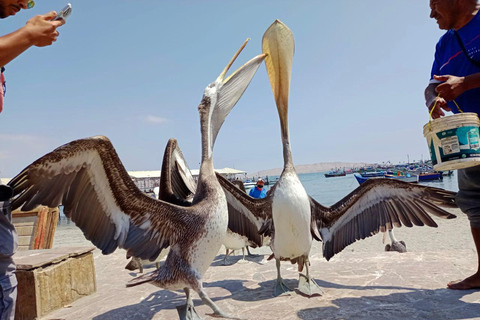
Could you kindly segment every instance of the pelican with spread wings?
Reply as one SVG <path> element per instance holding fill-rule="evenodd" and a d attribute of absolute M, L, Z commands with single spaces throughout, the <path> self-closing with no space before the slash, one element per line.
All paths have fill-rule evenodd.
<path fill-rule="evenodd" d="M 213 147 L 218 133 L 226 117 L 243 94 L 264 58 L 265 54 L 253 58 L 226 79 L 226 74 L 246 43 L 246 41 L 216 80 L 207 86 L 199 107 L 201 130 L 202 159 L 198 183 L 190 205 L 186 206 L 169 199 L 157 200 L 142 193 L 134 184 L 121 162 L 111 142 L 104 135 L 74 141 L 60 147 L 32 163 L 8 184 L 15 190 L 12 207 L 28 211 L 40 205 L 55 207 L 63 204 L 65 213 L 104 254 L 113 253 L 117 247 L 126 249 L 128 255 L 153 261 L 163 249 L 170 247 L 166 261 L 158 270 L 138 277 L 130 281 L 127 286 L 149 283 L 170 290 L 184 289 L 187 299 L 187 305 L 178 308 L 181 319 L 198 319 L 189 290 L 195 290 L 206 305 L 213 309 L 213 316 L 229 318 L 207 295 L 202 286 L 202 278 L 220 248 L 227 229 L 228 217 L 225 195 L 215 175 L 213 167 Z"/>
<path fill-rule="evenodd" d="M 448 219 L 456 217 L 437 206 L 455 207 L 454 192 L 388 179 L 369 180 L 331 207 L 322 206 L 307 194 L 295 171 L 290 145 L 288 122 L 288 104 L 290 80 L 294 50 L 294 36 L 286 25 L 277 20 L 266 31 L 263 38 L 263 52 L 267 54 L 265 61 L 280 119 L 284 164 L 283 171 L 278 181 L 264 199 L 253 199 L 218 174 L 216 174 L 226 194 L 229 211 L 229 220 L 228 227 L 234 232 L 245 235 L 258 232 L 264 236 L 271 236 L 272 257 L 276 259 L 277 281 L 273 291 L 276 296 L 287 293 L 292 290 L 284 284 L 280 272 L 280 261 L 288 260 L 298 264 L 299 273 L 305 267 L 306 275 L 300 274 L 298 290 L 303 294 L 309 296 L 321 294 L 321 289 L 309 275 L 309 254 L 313 239 L 323 242 L 323 255 L 328 260 L 353 242 L 402 225 L 409 227 L 415 226 L 438 226 L 429 214 Z"/>

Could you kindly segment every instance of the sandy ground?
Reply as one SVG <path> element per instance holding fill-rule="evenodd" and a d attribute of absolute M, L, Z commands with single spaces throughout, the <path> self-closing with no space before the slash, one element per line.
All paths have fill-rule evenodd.
<path fill-rule="evenodd" d="M 468 219 L 458 210 L 451 211 L 459 217 L 452 220 L 435 219 L 439 228 L 417 227 L 396 229 L 396 237 L 407 244 L 408 253 L 384 252 L 381 234 L 355 243 L 327 262 L 321 255 L 321 243 L 315 242 L 311 252 L 311 273 L 325 292 L 321 297 L 306 298 L 298 294 L 273 298 L 272 292 L 276 271 L 274 261 L 265 261 L 270 252 L 269 248 L 253 249 L 252 253 L 261 254 L 256 258 L 250 258 L 243 264 L 238 255 L 231 259 L 232 265 L 223 266 L 224 249 L 222 247 L 204 278 L 204 285 L 208 294 L 220 307 L 233 315 L 247 319 L 474 319 L 480 319 L 480 291 L 453 291 L 444 288 L 448 281 L 465 277 L 473 273 L 476 267 L 476 253 L 469 229 Z M 138 274 L 124 269 L 127 262 L 124 250 L 118 250 L 110 256 L 104 256 L 96 249 L 94 253 L 98 288 L 96 293 L 78 300 L 66 307 L 55 311 L 41 319 L 178 319 L 175 306 L 185 303 L 183 291 L 171 292 L 148 284 L 126 289 L 125 283 Z M 91 246 L 78 228 L 72 224 L 59 226 L 55 236 L 54 247 L 75 246 Z M 282 265 L 282 274 L 289 286 L 295 288 L 297 284 L 298 274 L 295 267 L 285 261 Z M 194 293 L 194 301 L 199 315 L 211 320 L 206 314 L 211 312 Z M 153 266 L 145 270 L 153 271 Z"/>

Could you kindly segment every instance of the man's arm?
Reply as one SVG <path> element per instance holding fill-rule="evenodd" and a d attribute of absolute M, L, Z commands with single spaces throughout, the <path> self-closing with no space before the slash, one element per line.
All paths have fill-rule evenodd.
<path fill-rule="evenodd" d="M 452 76 L 450 75 L 434 76 L 435 80 L 441 81 L 444 83 L 439 84 L 436 91 L 440 96 L 449 101 L 456 99 L 460 95 L 466 91 L 476 88 L 480 88 L 480 73 L 476 73 L 463 77 Z"/>
<path fill-rule="evenodd" d="M 32 46 L 38 46 L 40 47 L 50 45 L 55 41 L 58 36 L 58 32 L 56 28 L 64 24 L 64 20 L 55 21 L 51 21 L 57 14 L 53 11 L 45 15 L 36 16 L 28 21 L 26 25 L 18 30 L 2 37 L 0 37 L 0 66 L 4 66 Z"/>

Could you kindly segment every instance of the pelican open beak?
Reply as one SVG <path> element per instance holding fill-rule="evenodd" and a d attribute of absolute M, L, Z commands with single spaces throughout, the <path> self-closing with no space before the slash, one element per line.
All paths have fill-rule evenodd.
<path fill-rule="evenodd" d="M 268 54 L 262 54 L 255 57 L 243 65 L 225 79 L 226 74 L 234 62 L 249 40 L 247 39 L 228 64 L 219 76 L 216 82 L 222 84 L 219 88 L 218 97 L 211 116 L 212 142 L 212 148 L 214 144 L 218 133 L 226 117 L 241 97 L 253 78 L 258 68 Z"/>
<path fill-rule="evenodd" d="M 289 92 L 293 59 L 295 48 L 293 33 L 285 24 L 277 19 L 266 31 L 263 37 L 262 44 L 263 53 L 268 54 L 265 60 L 268 75 L 276 103 L 280 119 L 282 130 L 282 134 L 285 138 L 288 133 L 288 108 Z"/>

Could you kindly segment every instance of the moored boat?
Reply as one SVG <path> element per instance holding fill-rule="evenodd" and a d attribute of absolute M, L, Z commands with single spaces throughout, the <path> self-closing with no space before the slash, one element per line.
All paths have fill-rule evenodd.
<path fill-rule="evenodd" d="M 372 172 L 368 172 L 360 173 L 361 177 L 365 178 L 374 177 L 383 177 L 386 173 L 383 171 L 374 171 Z"/>
<path fill-rule="evenodd" d="M 329 172 L 324 174 L 326 178 L 331 177 L 346 176 L 346 172 L 344 171 L 331 171 Z"/>
<path fill-rule="evenodd" d="M 382 176 L 364 177 L 360 175 L 356 174 L 354 175 L 358 183 L 361 184 L 370 179 L 391 179 L 403 181 L 413 183 L 418 183 L 419 179 L 419 175 L 389 175 L 387 174 Z"/>
<path fill-rule="evenodd" d="M 419 174 L 419 181 L 437 180 L 439 180 L 443 179 L 443 176 L 441 172 L 424 172 Z"/>

